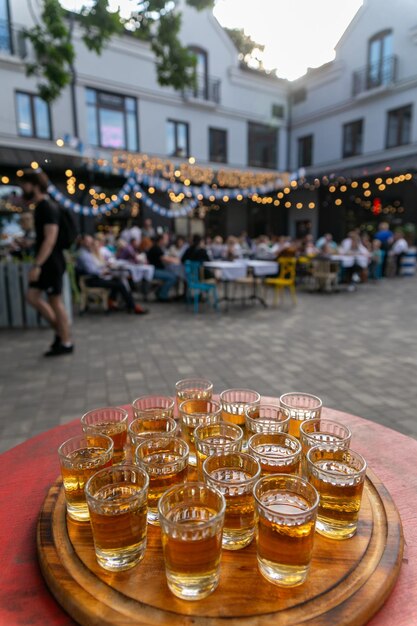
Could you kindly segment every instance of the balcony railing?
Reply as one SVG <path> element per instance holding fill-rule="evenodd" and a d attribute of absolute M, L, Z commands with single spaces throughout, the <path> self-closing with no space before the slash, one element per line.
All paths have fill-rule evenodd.
<path fill-rule="evenodd" d="M 15 24 L 11 24 L 9 21 L 0 19 L 0 54 L 7 54 L 13 56 L 17 56 L 24 59 L 27 55 L 27 42 L 23 35 L 23 27 Z"/>
<path fill-rule="evenodd" d="M 195 99 L 214 103 L 218 104 L 220 101 L 220 87 L 221 83 L 220 79 L 215 78 L 202 74 L 197 74 L 195 87 L 186 88 L 183 92 L 184 98 L 189 99 Z"/>
<path fill-rule="evenodd" d="M 397 57 L 394 55 L 386 57 L 375 63 L 367 65 L 366 67 L 353 73 L 353 96 L 384 86 L 394 83 L 396 79 L 397 67 Z"/>

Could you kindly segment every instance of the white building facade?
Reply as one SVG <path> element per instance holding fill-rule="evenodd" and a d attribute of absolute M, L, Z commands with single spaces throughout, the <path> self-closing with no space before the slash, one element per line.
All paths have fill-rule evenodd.
<path fill-rule="evenodd" d="M 401 223 L 408 221 L 416 222 L 416 184 L 409 175 L 417 170 L 417 3 L 413 0 L 365 0 L 363 6 L 358 12 L 337 45 L 335 60 L 309 72 L 291 85 L 291 96 L 289 170 L 300 170 L 309 181 L 327 176 L 330 184 L 321 186 L 315 193 L 320 210 L 312 212 L 304 208 L 298 211 L 293 205 L 290 210 L 289 221 L 292 234 L 296 234 L 297 223 L 303 225 L 303 220 L 311 220 L 312 232 L 317 235 L 332 229 L 340 239 L 348 228 L 357 225 L 356 221 L 380 221 L 382 217 Z M 390 181 L 406 174 L 408 178 L 396 183 Z M 328 193 L 333 181 L 337 182 L 335 191 Z"/>
<path fill-rule="evenodd" d="M 287 106 L 288 82 L 243 68 L 239 62 L 237 49 L 210 11 L 198 12 L 184 4 L 180 37 L 183 44 L 193 50 L 197 57 L 197 88 L 183 93 L 158 85 L 154 57 L 148 44 L 128 35 L 113 38 L 100 56 L 88 51 L 76 30 L 74 37 L 76 48 L 76 82 L 74 98 L 70 88 L 66 88 L 58 100 L 48 107 L 37 95 L 36 80 L 25 76 L 25 63 L 30 57 L 29 44 L 20 37 L 21 28 L 34 25 L 27 0 L 0 0 L 0 82 L 2 89 L 0 119 L 0 165 L 16 169 L 34 160 L 49 170 L 52 179 L 54 170 L 80 166 L 80 155 L 110 160 L 113 150 L 124 150 L 165 158 L 186 159 L 193 156 L 198 164 L 215 168 L 248 169 L 254 171 L 285 170 L 287 154 Z M 229 232 L 247 228 L 246 210 L 229 203 L 220 228 Z M 66 144 L 59 149 L 55 141 L 67 137 Z"/>

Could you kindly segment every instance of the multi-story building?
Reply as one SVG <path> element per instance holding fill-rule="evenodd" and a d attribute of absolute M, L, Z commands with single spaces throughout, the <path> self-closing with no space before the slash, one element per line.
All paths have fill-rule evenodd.
<path fill-rule="evenodd" d="M 192 157 L 199 165 L 217 169 L 288 171 L 306 180 L 274 203 L 264 204 L 252 201 L 217 203 L 217 210 L 208 212 L 204 224 L 211 233 L 238 233 L 246 228 L 254 236 L 266 231 L 301 235 L 309 231 L 316 235 L 330 230 L 339 240 L 349 228 L 361 224 L 375 225 L 383 216 L 396 223 L 417 222 L 417 190 L 414 173 L 417 169 L 417 16 L 415 0 L 366 0 L 337 45 L 335 60 L 311 71 L 292 84 L 241 65 L 235 46 L 210 11 L 198 12 L 183 4 L 181 39 L 197 56 L 197 79 L 195 89 L 180 92 L 158 85 L 154 57 L 148 44 L 127 34 L 111 40 L 100 57 L 86 49 L 76 28 L 74 37 L 77 53 L 75 88 L 68 87 L 50 107 L 37 96 L 36 80 L 25 76 L 25 63 L 31 56 L 30 46 L 21 36 L 22 28 L 34 24 L 27 0 L 0 0 L 0 78 L 2 89 L 0 116 L 0 166 L 3 174 L 13 175 L 17 168 L 36 160 L 49 171 L 52 181 L 62 183 L 66 168 L 85 176 L 81 157 L 110 160 L 113 150 L 139 152 L 180 162 Z M 57 147 L 56 139 L 67 138 L 64 147 Z M 157 217 L 162 225 L 173 226 L 166 218 Z M 93 180 L 96 189 L 106 181 Z M 140 218 L 150 210 L 142 206 Z"/>
<path fill-rule="evenodd" d="M 67 169 L 81 171 L 81 155 L 110 160 L 113 150 L 126 150 L 180 161 L 192 157 L 199 164 L 217 169 L 224 168 L 259 171 L 285 169 L 287 150 L 287 82 L 266 74 L 250 70 L 241 64 L 235 46 L 210 11 L 198 12 L 184 4 L 180 38 L 183 44 L 193 50 L 197 58 L 197 79 L 195 88 L 180 92 L 158 85 L 154 57 L 148 44 L 128 34 L 112 38 L 101 56 L 87 51 L 76 28 L 74 34 L 76 49 L 76 84 L 74 89 L 66 88 L 59 99 L 49 106 L 37 96 L 36 80 L 25 76 L 25 63 L 30 57 L 30 46 L 21 36 L 22 27 L 34 25 L 27 0 L 0 0 L 0 81 L 2 88 L 0 119 L 0 164 L 4 174 L 34 160 L 46 168 L 54 180 Z M 259 216 L 255 206 L 253 220 L 245 202 L 230 202 L 227 207 L 210 214 L 207 219 L 220 232 L 239 232 Z M 56 139 L 67 138 L 64 147 L 57 147 Z M 279 224 L 271 212 L 270 227 Z"/>
<path fill-rule="evenodd" d="M 350 227 L 366 223 L 373 224 L 385 217 L 394 223 L 417 222 L 417 197 L 416 178 L 410 176 L 417 170 L 417 6 L 415 0 L 366 0 L 337 44 L 335 60 L 311 71 L 291 85 L 290 149 L 289 169 L 300 171 L 310 183 L 316 178 L 321 182 L 315 193 L 310 190 L 299 191 L 291 197 L 292 205 L 289 211 L 289 225 L 292 234 L 305 231 L 310 221 L 313 233 L 333 232 L 340 239 Z M 317 212 L 307 209 L 311 199 L 320 207 Z"/>

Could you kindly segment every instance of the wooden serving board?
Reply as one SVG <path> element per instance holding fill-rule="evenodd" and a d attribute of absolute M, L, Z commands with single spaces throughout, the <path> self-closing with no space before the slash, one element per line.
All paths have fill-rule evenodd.
<path fill-rule="evenodd" d="M 350 540 L 336 541 L 316 535 L 313 559 L 309 577 L 303 585 L 290 589 L 279 588 L 265 580 L 257 570 L 255 542 L 241 551 L 222 551 L 220 586 L 207 598 L 194 602 L 182 601 L 171 594 L 166 583 L 159 527 L 148 526 L 148 545 L 145 556 L 139 565 L 127 572 L 111 573 L 100 568 L 96 562 L 90 524 L 72 522 L 66 517 L 65 502 L 61 479 L 51 487 L 40 514 L 37 537 L 40 565 L 48 586 L 59 603 L 81 625 L 120 626 L 278 626 L 293 626 L 304 624 L 311 626 L 362 626 L 373 616 L 388 597 L 399 573 L 403 550 L 402 526 L 396 507 L 384 486 L 372 472 L 368 470 L 357 534 Z"/>

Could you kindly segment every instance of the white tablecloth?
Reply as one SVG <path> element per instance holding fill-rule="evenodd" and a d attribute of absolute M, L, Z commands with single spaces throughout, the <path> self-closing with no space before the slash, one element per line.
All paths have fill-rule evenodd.
<path fill-rule="evenodd" d="M 342 267 L 347 268 L 352 268 L 355 264 L 362 268 L 367 268 L 369 264 L 369 258 L 365 255 L 357 254 L 359 255 L 331 255 L 330 259 L 336 261 L 341 261 Z"/>
<path fill-rule="evenodd" d="M 231 281 L 246 277 L 248 272 L 248 268 L 251 268 L 255 276 L 264 276 L 274 274 L 276 274 L 278 270 L 278 263 L 269 261 L 253 260 L 240 259 L 235 261 L 220 261 L 222 260 L 205 262 L 203 266 L 220 272 L 220 280 Z"/>
<path fill-rule="evenodd" d="M 252 268 L 254 276 L 264 276 L 273 275 L 277 274 L 279 266 L 277 262 L 273 261 L 253 260 L 247 260 L 243 262 L 251 269 Z"/>
<path fill-rule="evenodd" d="M 220 275 L 220 280 L 231 281 L 246 277 L 247 273 L 247 263 L 241 260 L 237 261 L 225 261 L 220 260 L 214 261 L 204 262 L 203 266 L 213 270 L 217 270 Z"/>
<path fill-rule="evenodd" d="M 140 282 L 143 280 L 150 282 L 153 280 L 155 268 L 153 265 L 139 264 L 135 264 L 131 263 L 121 260 L 113 260 L 111 266 L 112 272 L 129 272 L 132 278 L 133 282 Z"/>

